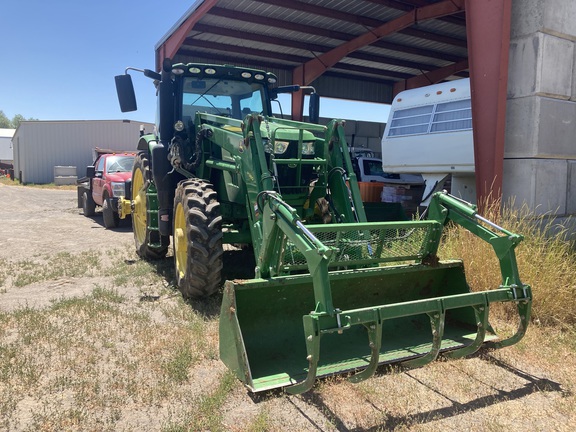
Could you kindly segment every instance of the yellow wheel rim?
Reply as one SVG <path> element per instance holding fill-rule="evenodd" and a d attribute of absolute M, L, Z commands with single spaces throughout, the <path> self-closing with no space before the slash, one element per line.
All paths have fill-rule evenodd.
<path fill-rule="evenodd" d="M 132 215 L 134 234 L 138 245 L 143 245 L 146 241 L 147 214 L 146 191 L 144 185 L 144 179 L 141 169 L 136 169 L 133 175 L 132 182 L 132 197 L 134 208 Z"/>
<path fill-rule="evenodd" d="M 182 204 L 178 203 L 175 210 L 174 219 L 174 232 L 173 236 L 174 242 L 174 247 L 175 263 L 178 279 L 182 279 L 184 277 L 188 259 L 187 248 L 186 221 L 186 216 Z"/>

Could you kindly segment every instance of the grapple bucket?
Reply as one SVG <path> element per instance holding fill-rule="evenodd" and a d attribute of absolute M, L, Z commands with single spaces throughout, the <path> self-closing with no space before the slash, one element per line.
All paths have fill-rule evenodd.
<path fill-rule="evenodd" d="M 499 343 L 503 346 L 513 343 L 522 337 L 529 314 L 529 288 L 507 278 L 506 284 L 489 291 L 471 293 L 466 280 L 462 261 L 427 260 L 430 250 L 434 251 L 442 231 L 442 224 L 437 221 L 417 221 L 362 224 L 316 225 L 306 227 L 309 235 L 331 249 L 332 253 L 325 259 L 326 267 L 306 265 L 305 252 L 287 237 L 283 244 L 279 268 L 293 270 L 291 275 L 249 280 L 234 280 L 226 283 L 220 321 L 220 357 L 253 392 L 288 386 L 288 392 L 298 393 L 309 390 L 317 377 L 349 371 L 358 371 L 350 380 L 358 381 L 371 377 L 379 364 L 401 362 L 410 367 L 417 367 L 434 360 L 440 351 L 449 351 L 449 356 L 458 357 L 473 353 L 486 341 L 496 338 L 488 322 L 489 305 L 493 302 L 516 301 L 522 319 L 517 335 Z M 322 278 L 323 270 L 329 276 Z"/>

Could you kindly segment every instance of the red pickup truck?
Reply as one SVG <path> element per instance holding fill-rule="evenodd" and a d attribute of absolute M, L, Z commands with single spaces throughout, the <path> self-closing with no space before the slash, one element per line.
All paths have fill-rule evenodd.
<path fill-rule="evenodd" d="M 115 152 L 111 150 L 96 149 L 97 156 L 92 166 L 88 166 L 86 176 L 78 181 L 78 207 L 82 207 L 85 217 L 95 216 L 96 207 L 101 205 L 104 225 L 108 229 L 118 227 L 120 221 L 118 213 L 118 198 L 126 195 L 126 183 L 131 181 L 133 163 L 136 154 L 132 152 Z"/>

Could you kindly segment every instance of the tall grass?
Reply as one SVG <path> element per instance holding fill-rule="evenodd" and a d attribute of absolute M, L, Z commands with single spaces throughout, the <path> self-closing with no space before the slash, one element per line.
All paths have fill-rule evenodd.
<path fill-rule="evenodd" d="M 501 212 L 499 201 L 485 206 L 484 217 L 512 232 L 524 236 L 524 240 L 515 249 L 519 272 L 522 282 L 531 286 L 534 298 L 532 315 L 533 321 L 548 326 L 556 326 L 562 329 L 573 328 L 576 323 L 576 280 L 574 276 L 576 265 L 576 253 L 571 242 L 568 227 L 570 220 L 560 225 L 549 215 L 537 216 L 525 206 L 518 207 L 511 203 L 503 204 Z M 496 288 L 501 282 L 501 278 L 498 260 L 491 246 L 459 226 L 450 226 L 445 232 L 445 240 L 439 252 L 441 258 L 462 258 L 466 267 L 467 278 L 473 290 L 486 290 Z M 496 313 L 502 313 L 502 309 L 496 308 Z"/>

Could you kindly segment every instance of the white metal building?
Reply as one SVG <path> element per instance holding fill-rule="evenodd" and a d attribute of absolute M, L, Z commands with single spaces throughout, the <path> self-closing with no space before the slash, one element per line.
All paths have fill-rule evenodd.
<path fill-rule="evenodd" d="M 9 164 L 13 163 L 13 154 L 12 143 L 11 141 L 15 131 L 15 129 L 0 128 L 0 163 L 5 163 Z"/>
<path fill-rule="evenodd" d="M 85 120 L 80 121 L 23 121 L 16 130 L 13 137 L 14 171 L 15 177 L 22 183 L 46 184 L 54 181 L 54 166 L 76 166 L 76 174 L 79 178 L 85 176 L 87 166 L 93 162 L 93 149 L 98 148 L 135 151 L 142 125 L 148 134 L 153 131 L 154 125 L 150 123 L 139 122 L 127 120 Z"/>

